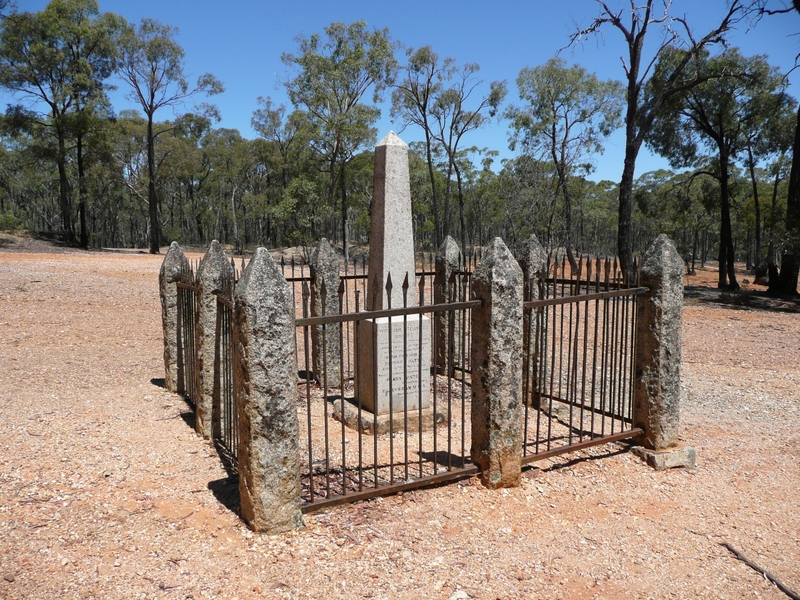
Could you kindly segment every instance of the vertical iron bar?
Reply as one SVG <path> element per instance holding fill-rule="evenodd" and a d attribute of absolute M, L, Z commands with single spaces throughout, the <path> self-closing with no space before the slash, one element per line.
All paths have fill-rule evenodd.
<path fill-rule="evenodd" d="M 363 374 L 362 368 L 362 375 L 356 377 L 357 387 L 354 386 L 358 417 L 357 427 L 358 443 L 358 488 L 359 492 L 363 492 L 363 473 L 364 469 L 363 460 L 363 438 L 362 415 L 362 398 L 361 389 Z M 359 368 L 359 358 L 358 354 L 359 338 L 360 321 L 355 321 L 355 334 L 354 339 L 356 352 L 354 356 L 355 360 L 354 368 L 354 372 L 357 373 Z M 355 309 L 356 313 L 360 312 L 360 295 L 361 291 L 355 285 Z"/>
<path fill-rule="evenodd" d="M 310 375 L 309 371 L 311 366 L 309 358 L 309 326 L 303 326 L 304 348 L 304 372 L 306 384 L 307 435 L 309 475 L 310 497 L 311 502 L 315 501 L 314 484 L 313 452 L 312 423 L 312 410 L 310 388 Z M 308 318 L 309 310 L 308 303 L 310 292 L 307 284 L 304 280 L 302 283 L 302 314 L 304 318 Z M 294 274 L 294 259 L 292 259 L 292 271 Z"/>
<path fill-rule="evenodd" d="M 418 361 L 418 378 L 419 382 L 418 391 L 418 427 L 417 431 L 418 445 L 419 478 L 423 477 L 422 431 L 422 411 L 423 385 L 430 385 L 430 373 L 426 373 L 424 380 L 423 378 L 421 354 L 423 345 L 423 316 L 420 312 L 418 326 L 419 330 L 418 335 L 420 358 Z M 420 306 L 424 306 L 425 300 L 425 278 L 421 276 L 419 286 L 419 300 Z M 436 371 L 434 366 L 433 374 L 434 386 L 434 395 L 436 387 Z M 436 425 L 435 407 L 433 417 L 435 431 Z M 433 335 L 434 327 L 431 327 L 431 335 Z M 436 351 L 434 346 L 434 357 Z M 436 335 L 434 338 L 434 344 Z"/>

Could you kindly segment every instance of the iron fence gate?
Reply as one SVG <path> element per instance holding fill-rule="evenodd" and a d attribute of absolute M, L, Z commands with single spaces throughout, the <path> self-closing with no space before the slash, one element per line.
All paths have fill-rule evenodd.
<path fill-rule="evenodd" d="M 239 423 L 234 394 L 234 373 L 235 351 L 233 341 L 233 300 L 232 295 L 233 281 L 217 297 L 216 331 L 212 409 L 212 434 L 216 443 L 222 446 L 233 459 L 232 461 L 234 467 L 238 456 Z"/>
<path fill-rule="evenodd" d="M 182 395 L 193 404 L 196 404 L 199 386 L 198 361 L 196 333 L 196 325 L 198 317 L 199 289 L 193 271 L 190 267 L 182 273 L 182 280 L 177 283 L 177 379 L 178 393 Z"/>
<path fill-rule="evenodd" d="M 523 427 L 523 464 L 596 445 L 635 437 L 643 431 L 632 427 L 632 409 L 637 297 L 648 290 L 624 279 L 615 261 L 586 258 L 573 268 L 563 259 L 552 263 L 552 278 L 528 280 L 524 305 L 523 371 L 524 422 Z"/>

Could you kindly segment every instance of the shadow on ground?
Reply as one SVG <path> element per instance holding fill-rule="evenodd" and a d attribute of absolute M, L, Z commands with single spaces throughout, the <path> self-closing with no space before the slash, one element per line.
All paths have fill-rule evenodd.
<path fill-rule="evenodd" d="M 800 313 L 800 298 L 775 297 L 768 295 L 766 291 L 758 290 L 739 290 L 735 291 L 723 290 L 702 286 L 687 286 L 684 290 L 684 300 L 686 305 L 696 305 L 701 304 L 718 305 L 736 309 L 749 310 L 762 310 L 766 311 Z"/>

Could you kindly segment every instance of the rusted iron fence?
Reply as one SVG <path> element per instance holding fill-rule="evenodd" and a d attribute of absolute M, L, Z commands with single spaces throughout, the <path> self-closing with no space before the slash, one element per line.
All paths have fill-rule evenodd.
<path fill-rule="evenodd" d="M 296 323 L 302 341 L 298 358 L 301 372 L 308 374 L 298 396 L 301 427 L 301 475 L 303 510 L 308 511 L 471 475 L 478 471 L 470 462 L 469 382 L 464 380 L 463 372 L 457 376 L 454 348 L 461 348 L 460 364 L 464 364 L 467 349 L 466 326 L 459 327 L 460 343 L 451 343 L 445 368 L 438 372 L 435 368 L 422 372 L 423 348 L 435 356 L 440 349 L 432 328 L 424 334 L 423 319 L 433 320 L 442 315 L 451 322 L 469 323 L 469 311 L 479 302 L 466 300 L 464 287 L 450 302 L 435 305 L 430 303 L 432 289 L 431 272 L 422 271 L 416 280 L 419 306 L 408 306 L 408 281 L 404 282 L 403 307 L 383 310 L 363 311 L 362 288 L 356 287 L 353 294 L 354 312 L 345 313 L 346 285 L 339 288 L 339 316 L 308 317 L 309 295 L 307 285 L 302 295 L 303 316 Z M 389 317 L 389 342 L 386 348 L 389 372 L 389 410 L 387 416 L 375 418 L 363 407 L 358 387 L 369 384 L 352 376 L 358 369 L 360 337 L 372 321 Z M 322 373 L 339 372 L 339 379 L 333 382 L 323 375 L 320 381 L 314 381 L 310 352 L 310 334 L 313 327 L 322 328 L 321 348 L 325 348 L 327 336 L 338 336 L 341 343 L 352 333 L 351 351 L 343 350 L 339 365 L 330 365 L 324 355 Z M 429 389 L 430 407 L 420 410 L 408 407 L 420 405 L 424 386 Z M 422 335 L 431 335 L 430 346 L 423 344 Z M 408 388 L 417 390 L 418 398 L 409 398 Z M 377 341 L 373 340 L 372 355 L 378 355 Z M 392 366 L 399 364 L 401 373 L 392 373 Z M 391 282 L 389 278 L 386 297 L 391 295 Z M 406 359 L 394 355 L 400 351 Z"/>
<path fill-rule="evenodd" d="M 548 279 L 535 278 L 528 281 L 524 306 L 523 391 L 525 401 L 523 432 L 523 464 L 598 444 L 636 437 L 642 430 L 631 427 L 635 350 L 637 298 L 648 290 L 636 286 L 636 277 L 625 280 L 616 261 L 582 258 L 572 270 L 564 259 L 554 261 L 547 267 Z"/>
<path fill-rule="evenodd" d="M 215 442 L 223 447 L 235 461 L 238 457 L 238 414 L 235 406 L 234 389 L 234 376 L 235 350 L 233 342 L 233 291 L 235 286 L 236 272 L 234 268 L 234 277 L 226 281 L 222 290 L 217 296 L 214 375 L 212 406 L 212 431 Z"/>
<path fill-rule="evenodd" d="M 178 392 L 193 404 L 196 403 L 199 386 L 197 343 L 195 331 L 198 315 L 198 306 L 199 288 L 195 277 L 196 267 L 190 265 L 181 272 L 181 279 L 177 284 L 177 330 L 178 354 L 177 358 Z"/>
<path fill-rule="evenodd" d="M 365 310 L 367 277 L 365 261 L 353 261 L 342 273 L 335 315 L 310 316 L 310 275 L 307 265 L 281 261 L 282 272 L 295 291 L 297 374 L 297 407 L 300 425 L 301 500 L 306 511 L 470 476 L 478 471 L 471 461 L 471 311 L 481 302 L 471 299 L 472 260 L 452 273 L 447 283 L 436 272 L 430 255 L 412 282 L 403 282 L 403 305 L 382 310 Z M 580 259 L 572 269 L 564 259 L 551 260 L 541 272 L 526 282 L 523 330 L 523 464 L 599 444 L 635 437 L 643 431 L 632 426 L 632 405 L 638 297 L 648 289 L 637 286 L 636 278 L 624 279 L 615 261 Z M 237 269 L 217 297 L 212 424 L 214 441 L 231 456 L 234 468 L 238 454 L 238 417 L 234 398 L 236 353 L 233 341 L 233 294 L 238 276 Z M 389 411 L 381 417 L 372 417 L 362 404 L 359 378 L 360 338 L 375 319 L 389 319 L 389 343 L 380 350 L 388 355 Z M 179 391 L 193 401 L 198 390 L 197 345 L 195 334 L 199 289 L 194 269 L 188 268 L 178 285 Z M 322 369 L 317 373 L 312 363 L 312 330 L 321 337 Z M 328 336 L 338 337 L 339 356 L 326 356 Z M 414 283 L 418 306 L 408 306 L 408 289 Z M 424 390 L 429 393 L 429 405 L 418 411 Z M 439 303 L 433 302 L 436 288 L 446 290 Z M 379 352 L 375 338 L 370 352 L 374 361 Z M 423 351 L 430 354 L 430 367 L 424 369 Z M 391 297 L 391 280 L 387 281 L 387 297 Z"/>

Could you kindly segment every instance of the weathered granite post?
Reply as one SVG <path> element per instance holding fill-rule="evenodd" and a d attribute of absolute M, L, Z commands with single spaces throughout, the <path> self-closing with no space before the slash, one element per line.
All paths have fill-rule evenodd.
<path fill-rule="evenodd" d="M 409 283 L 405 303 L 408 307 L 417 306 L 410 185 L 408 161 L 408 146 L 393 132 L 389 132 L 375 148 L 373 194 L 371 214 L 370 247 L 366 310 L 377 310 L 404 307 L 403 282 L 407 275 Z M 428 381 L 430 370 L 430 318 L 413 315 L 405 320 L 406 336 L 403 317 L 383 317 L 360 323 L 358 337 L 356 379 L 356 394 L 364 409 L 375 415 L 388 415 L 404 409 L 416 410 L 430 406 L 430 391 Z M 392 280 L 391 303 L 385 288 L 389 274 Z"/>
<path fill-rule="evenodd" d="M 162 312 L 162 320 L 164 344 L 165 388 L 172 392 L 179 392 L 178 373 L 178 347 L 177 330 L 178 308 L 177 304 L 178 298 L 177 283 L 181 280 L 182 274 L 189 269 L 189 263 L 177 242 L 173 240 L 162 263 L 159 274 L 159 289 Z"/>
<path fill-rule="evenodd" d="M 640 281 L 640 285 L 651 289 L 639 300 L 636 339 L 635 376 L 633 406 L 633 425 L 645 430 L 639 441 L 643 447 L 635 451 L 655 468 L 660 469 L 681 466 L 693 467 L 695 463 L 695 449 L 679 445 L 680 373 L 684 263 L 672 242 L 663 234 L 658 236 L 643 257 Z"/>
<path fill-rule="evenodd" d="M 541 355 L 538 340 L 546 339 L 547 320 L 538 318 L 541 308 L 536 311 L 532 310 L 524 312 L 523 323 L 523 372 L 529 376 L 523 391 L 526 395 L 525 401 L 530 403 L 532 407 L 539 409 L 541 400 L 538 379 L 542 379 L 543 374 L 541 370 L 544 366 L 540 361 Z M 531 234 L 523 244 L 518 262 L 523 272 L 524 290 L 524 297 L 525 301 L 539 300 L 543 298 L 543 291 L 542 287 L 547 275 L 547 254 L 535 235 Z M 546 331 L 537 330 L 537 326 L 544 329 Z"/>
<path fill-rule="evenodd" d="M 196 401 L 196 432 L 209 440 L 212 436 L 212 413 L 216 343 L 217 309 L 217 295 L 223 292 L 227 286 L 232 285 L 234 274 L 231 265 L 217 240 L 213 240 L 208 250 L 199 265 L 197 276 L 199 287 L 198 318 L 196 326 L 196 343 L 198 359 L 197 367 L 199 380 L 198 393 Z"/>
<path fill-rule="evenodd" d="M 340 271 L 339 258 L 327 240 L 323 237 L 313 250 L 310 259 L 311 293 L 311 302 L 310 313 L 312 317 L 339 314 L 340 310 L 339 301 Z M 341 357 L 338 325 L 325 325 L 325 345 L 323 357 L 323 326 L 319 325 L 311 328 L 312 358 L 312 369 L 314 378 L 321 383 L 325 378 L 328 384 L 338 385 L 340 381 Z M 327 372 L 322 363 L 327 362 Z"/>
<path fill-rule="evenodd" d="M 242 517 L 254 531 L 276 533 L 301 526 L 298 437 L 299 425 L 295 403 L 296 397 L 295 312 L 291 288 L 265 248 L 257 248 L 235 289 L 233 325 L 235 399 L 239 417 L 239 485 Z"/>
<path fill-rule="evenodd" d="M 472 330 L 471 358 L 472 370 L 472 444 L 471 453 L 473 462 L 480 467 L 483 484 L 491 488 L 518 486 L 521 478 L 522 438 L 522 350 L 523 276 L 522 271 L 511 253 L 500 238 L 495 238 L 485 252 L 473 275 L 472 296 L 483 304 L 478 308 L 473 308 L 471 324 Z"/>
<path fill-rule="evenodd" d="M 448 235 L 438 249 L 435 260 L 434 304 L 461 301 L 462 278 L 455 274 L 455 285 L 451 287 L 451 277 L 462 268 L 463 260 L 462 254 L 455 240 Z M 449 351 L 452 345 L 454 364 L 459 362 L 461 351 L 461 325 L 457 315 L 453 315 L 447 312 L 437 312 L 433 318 L 434 322 L 435 353 L 434 360 L 437 373 L 444 374 L 447 367 Z M 452 341 L 449 324 L 453 321 Z"/>
<path fill-rule="evenodd" d="M 546 278 L 547 254 L 535 234 L 531 234 L 523 243 L 520 255 L 519 264 L 522 269 L 524 278 L 526 285 L 530 282 L 534 284 L 529 295 L 530 300 L 540 299 L 538 284 L 542 282 Z"/>

